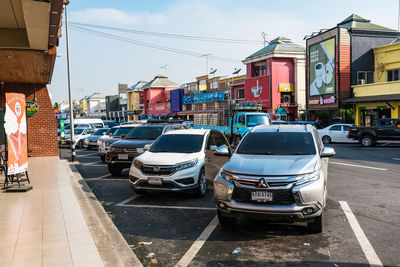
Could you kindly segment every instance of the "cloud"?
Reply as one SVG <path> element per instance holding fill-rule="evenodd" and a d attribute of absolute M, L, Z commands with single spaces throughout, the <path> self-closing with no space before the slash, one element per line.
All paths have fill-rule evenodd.
<path fill-rule="evenodd" d="M 106 25 L 113 24 L 127 25 L 140 24 L 151 24 L 155 25 L 164 23 L 165 20 L 164 15 L 160 14 L 142 13 L 140 14 L 128 13 L 121 10 L 110 8 L 91 8 L 78 11 L 72 11 L 70 15 L 70 19 L 75 22 L 88 23 L 94 23 Z"/>

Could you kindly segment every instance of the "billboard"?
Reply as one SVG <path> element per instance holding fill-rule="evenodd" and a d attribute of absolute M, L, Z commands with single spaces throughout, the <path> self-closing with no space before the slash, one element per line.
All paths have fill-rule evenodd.
<path fill-rule="evenodd" d="M 335 38 L 332 38 L 313 45 L 309 49 L 309 76 L 310 96 L 316 96 L 335 93 Z"/>
<path fill-rule="evenodd" d="M 262 105 L 262 107 L 269 107 L 271 106 L 270 87 L 270 77 L 269 75 L 267 76 L 262 76 L 250 78 L 245 79 L 245 101 L 254 103 L 258 103 Z"/>
<path fill-rule="evenodd" d="M 8 151 L 8 175 L 20 173 L 27 171 L 28 164 L 27 153 L 27 135 L 26 112 L 26 108 L 25 95 L 21 94 L 13 93 L 6 93 L 6 101 L 5 108 L 6 110 L 4 118 L 4 129 L 6 133 L 7 137 Z"/>

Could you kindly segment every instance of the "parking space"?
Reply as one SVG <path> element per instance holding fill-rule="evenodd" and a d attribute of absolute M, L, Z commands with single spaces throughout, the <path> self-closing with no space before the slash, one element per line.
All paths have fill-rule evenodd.
<path fill-rule="evenodd" d="M 399 178 L 400 163 L 392 159 L 400 156 L 400 145 L 383 145 L 370 149 L 361 148 L 358 144 L 333 144 L 337 152 L 329 167 L 328 202 L 325 218 L 325 231 L 321 234 L 309 235 L 302 224 L 274 224 L 252 218 L 244 218 L 232 229 L 222 229 L 217 222 L 212 188 L 209 188 L 206 197 L 198 198 L 190 194 L 176 193 L 172 194 L 162 193 L 156 194 L 136 195 L 129 186 L 127 170 L 119 177 L 108 174 L 107 164 L 101 162 L 95 151 L 79 150 L 77 157 L 78 163 L 77 168 L 107 212 L 144 265 L 174 266 L 178 263 L 182 266 L 263 266 L 267 264 L 289 266 L 363 266 L 383 264 L 389 266 L 398 266 L 400 259 L 398 252 L 398 240 L 400 240 L 400 225 L 398 221 L 400 214 Z M 347 204 L 355 219 L 356 227 L 344 210 L 343 203 Z M 68 151 L 63 149 L 62 156 L 67 157 Z M 231 253 L 236 249 L 240 251 L 235 254 Z"/>

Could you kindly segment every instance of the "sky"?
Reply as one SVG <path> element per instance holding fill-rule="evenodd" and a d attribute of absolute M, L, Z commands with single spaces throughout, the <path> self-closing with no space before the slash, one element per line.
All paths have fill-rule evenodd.
<path fill-rule="evenodd" d="M 212 68 L 217 69 L 216 76 L 231 75 L 235 68 L 242 68 L 240 74 L 245 74 L 245 67 L 242 62 L 246 57 L 263 48 L 263 31 L 267 40 L 271 40 L 279 36 L 290 38 L 294 42 L 306 46 L 303 37 L 321 29 L 332 28 L 351 14 L 355 13 L 377 24 L 394 29 L 398 28 L 398 0 L 344 0 L 328 1 L 306 0 L 254 0 L 250 1 L 236 0 L 155 0 L 148 1 L 137 0 L 71 0 L 68 9 L 72 98 L 78 100 L 95 92 L 105 95 L 114 95 L 118 93 L 118 83 L 124 83 L 130 86 L 141 80 L 148 81 L 160 74 L 165 75 L 171 80 L 179 84 L 195 81 L 195 77 L 203 75 Z M 68 100 L 65 28 L 63 25 L 63 34 L 59 41 L 58 53 L 51 84 L 48 86 L 53 103 Z M 132 33 L 132 30 L 141 31 L 218 38 L 260 41 L 253 43 L 210 42 L 177 38 L 169 38 Z M 140 45 L 136 42 L 144 42 L 148 44 L 193 52 L 199 55 L 210 54 L 207 70 L 206 57 L 190 56 Z M 130 32 L 95 28 L 89 33 L 72 26 L 72 23 L 90 24 L 131 30 Z M 116 38 L 124 38 L 125 42 L 100 36 L 98 32 L 94 35 L 93 30 L 112 34 Z M 214 59 L 223 57 L 223 61 Z M 167 65 L 166 69 L 160 67 Z"/>

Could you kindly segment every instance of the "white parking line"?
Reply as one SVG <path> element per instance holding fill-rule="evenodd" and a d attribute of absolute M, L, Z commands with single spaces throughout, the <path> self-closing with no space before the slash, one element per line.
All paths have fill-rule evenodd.
<path fill-rule="evenodd" d="M 97 161 L 99 162 L 84 163 L 80 163 L 80 165 L 86 166 L 93 165 L 101 164 L 103 166 L 108 166 L 106 165 L 101 161 Z"/>
<path fill-rule="evenodd" d="M 213 219 L 192 245 L 189 249 L 176 265 L 177 266 L 181 267 L 185 267 L 189 265 L 198 252 L 204 244 L 214 230 L 218 224 L 218 220 L 216 215 Z"/>
<path fill-rule="evenodd" d="M 116 204 L 114 205 L 117 206 L 127 206 L 129 205 L 124 205 L 127 203 L 141 196 L 142 195 L 135 195 L 131 197 Z"/>
<path fill-rule="evenodd" d="M 342 165 L 346 166 L 355 167 L 371 169 L 385 171 L 387 171 L 387 169 L 383 168 L 372 167 L 370 166 L 361 165 L 351 164 L 339 162 L 330 161 L 331 164 Z"/>
<path fill-rule="evenodd" d="M 357 220 L 355 216 L 352 212 L 347 202 L 345 201 L 339 201 L 340 204 L 354 233 L 367 259 L 370 265 L 375 267 L 379 266 L 383 266 L 383 265 L 366 236 Z"/>
<path fill-rule="evenodd" d="M 98 152 L 92 152 L 88 153 L 84 153 L 77 155 L 77 157 L 81 157 L 90 156 L 99 155 Z"/>
<path fill-rule="evenodd" d="M 104 179 L 104 178 L 112 176 L 112 174 L 107 174 L 99 177 L 95 177 L 86 179 L 86 181 L 90 181 Z"/>
<path fill-rule="evenodd" d="M 216 209 L 217 208 L 209 207 L 200 207 L 182 206 L 169 206 L 153 205 L 149 205 L 131 204 L 126 204 L 118 205 L 121 203 L 118 203 L 117 206 L 129 207 L 146 208 L 165 209 L 177 209 L 196 210 L 211 210 L 215 211 Z M 125 202 L 126 203 L 130 201 L 130 198 L 129 201 Z"/>

